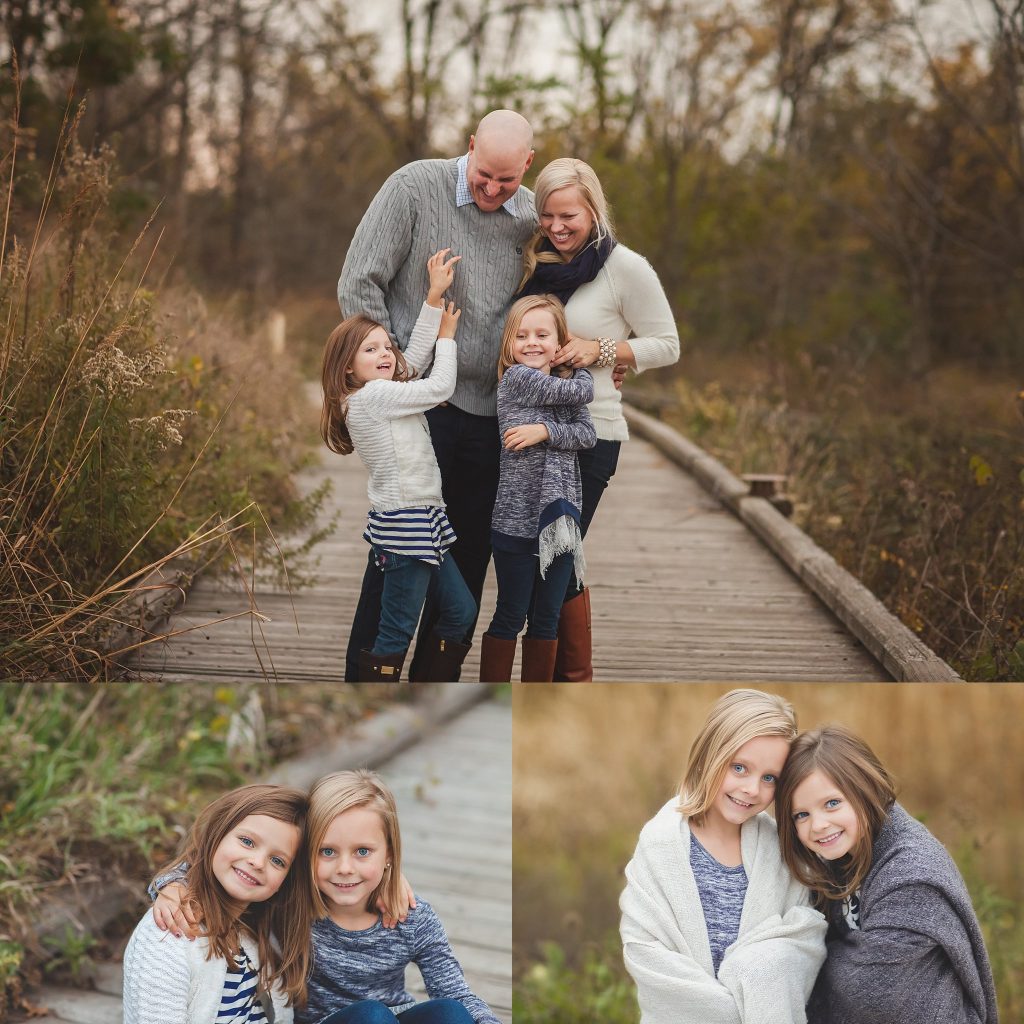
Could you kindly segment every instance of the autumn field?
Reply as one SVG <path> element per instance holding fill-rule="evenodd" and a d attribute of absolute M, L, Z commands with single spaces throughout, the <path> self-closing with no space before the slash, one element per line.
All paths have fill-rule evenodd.
<path fill-rule="evenodd" d="M 514 926 L 518 1021 L 586 1021 L 600 1008 L 603 1020 L 617 1023 L 637 1020 L 631 982 L 623 970 L 617 941 L 618 901 L 623 871 L 643 824 L 672 796 L 682 775 L 689 746 L 712 702 L 730 687 L 717 685 L 603 685 L 584 687 L 528 687 L 514 692 Z M 941 840 L 957 861 L 984 927 L 996 977 L 1002 1019 L 1017 1020 L 1024 1009 L 1024 871 L 1018 854 L 1024 838 L 1024 752 L 1018 732 L 1024 705 L 1024 687 L 1006 686 L 805 684 L 771 687 L 794 703 L 802 730 L 830 722 L 842 722 L 866 739 L 898 781 L 900 802 Z"/>

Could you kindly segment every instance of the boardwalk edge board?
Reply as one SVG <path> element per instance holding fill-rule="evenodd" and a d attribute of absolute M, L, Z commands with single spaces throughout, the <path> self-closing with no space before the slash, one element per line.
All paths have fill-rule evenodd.
<path fill-rule="evenodd" d="M 766 498 L 750 496 L 748 486 L 707 452 L 664 423 L 624 402 L 623 409 L 630 429 L 695 478 L 715 498 L 731 511 L 821 600 L 897 681 L 962 681 L 955 671 L 882 604 L 865 586 L 777 510 Z"/>
<path fill-rule="evenodd" d="M 496 691 L 488 684 L 468 684 L 438 684 L 438 690 L 430 690 L 430 683 L 417 688 L 419 697 L 413 704 L 398 704 L 356 726 L 358 734 L 338 737 L 308 754 L 278 765 L 260 781 L 304 788 L 325 773 L 361 767 L 376 768 L 426 737 L 431 730 L 469 710 Z M 55 954 L 45 946 L 44 939 L 61 939 L 69 929 L 78 934 L 100 931 L 115 918 L 135 906 L 144 906 L 144 900 L 140 888 L 122 879 L 100 879 L 65 884 L 40 903 L 32 925 L 21 938 L 34 955 L 45 961 Z"/>

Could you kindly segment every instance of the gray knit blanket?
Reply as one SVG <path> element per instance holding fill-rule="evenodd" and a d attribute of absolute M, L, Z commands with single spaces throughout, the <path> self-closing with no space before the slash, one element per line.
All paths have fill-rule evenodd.
<path fill-rule="evenodd" d="M 927 829 L 896 803 L 874 842 L 872 866 L 860 889 L 860 930 L 852 930 L 835 916 L 830 929 L 827 960 L 820 973 L 808 1009 L 809 1024 L 998 1024 L 994 985 L 984 939 L 965 884 L 949 854 Z"/>

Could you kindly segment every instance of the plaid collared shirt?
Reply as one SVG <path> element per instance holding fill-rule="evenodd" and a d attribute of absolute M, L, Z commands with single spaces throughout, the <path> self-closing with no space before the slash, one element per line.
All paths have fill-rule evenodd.
<path fill-rule="evenodd" d="M 468 154 L 464 154 L 458 161 L 457 166 L 458 171 L 456 185 L 456 207 L 460 208 L 474 202 L 469 186 L 467 170 L 468 166 Z M 508 212 L 514 216 L 516 215 L 516 191 L 502 206 Z"/>

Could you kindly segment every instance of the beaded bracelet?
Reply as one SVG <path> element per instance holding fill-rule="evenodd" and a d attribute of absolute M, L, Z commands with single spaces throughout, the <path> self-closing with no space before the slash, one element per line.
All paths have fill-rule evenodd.
<path fill-rule="evenodd" d="M 599 368 L 606 368 L 612 366 L 616 361 L 616 354 L 617 348 L 616 343 L 613 339 L 607 338 L 597 338 L 599 345 L 599 354 L 596 364 Z"/>

